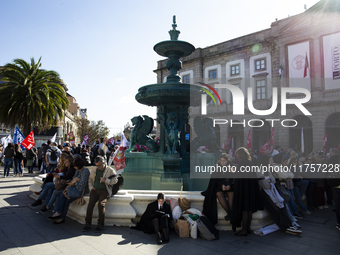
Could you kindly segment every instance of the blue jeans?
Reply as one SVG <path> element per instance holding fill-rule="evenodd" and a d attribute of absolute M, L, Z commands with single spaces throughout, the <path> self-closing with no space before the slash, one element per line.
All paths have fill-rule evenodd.
<path fill-rule="evenodd" d="M 298 182 L 297 182 L 295 186 L 294 187 L 294 194 L 296 202 L 302 211 L 306 212 L 307 211 L 308 211 L 307 207 L 304 204 L 301 198 L 302 196 L 305 192 L 308 186 L 309 182 L 308 180 L 302 180 Z"/>
<path fill-rule="evenodd" d="M 337 205 L 336 210 L 337 224 L 340 224 L 340 188 L 336 188 L 334 189 L 337 195 Z"/>
<path fill-rule="evenodd" d="M 73 201 L 77 199 L 78 198 L 68 199 L 66 198 L 63 193 L 62 193 L 59 198 L 57 209 L 54 211 L 60 213 L 61 217 L 61 219 L 65 219 L 66 217 L 69 206 Z"/>
<path fill-rule="evenodd" d="M 291 199 L 289 201 L 289 207 L 291 210 L 293 215 L 294 214 L 298 212 L 298 210 L 297 205 L 296 205 L 294 197 L 294 193 L 293 189 L 288 189 L 286 190 L 290 193 Z"/>
<path fill-rule="evenodd" d="M 295 183 L 294 182 L 294 186 L 297 186 L 299 190 L 300 196 L 302 197 L 305 193 L 307 189 L 309 182 L 308 180 L 301 180 L 299 181 Z"/>
<path fill-rule="evenodd" d="M 14 158 L 14 174 L 22 174 L 23 170 L 22 172 L 22 160 L 18 158 Z"/>
<path fill-rule="evenodd" d="M 39 197 L 40 200 L 43 200 L 45 197 L 46 195 L 45 206 L 49 201 L 55 188 L 55 186 L 53 182 L 47 182 L 44 186 L 44 187 Z"/>
<path fill-rule="evenodd" d="M 283 204 L 285 205 L 285 208 L 287 212 L 289 218 L 292 222 L 296 222 L 296 220 L 292 213 L 290 209 L 290 207 L 288 203 Z"/>
<path fill-rule="evenodd" d="M 5 157 L 4 160 L 4 176 L 8 176 L 9 174 L 10 168 L 13 162 L 12 158 L 9 158 Z"/>
<path fill-rule="evenodd" d="M 62 190 L 54 190 L 51 197 L 49 201 L 48 202 L 46 198 L 45 204 L 48 208 L 52 208 L 54 202 L 55 204 L 55 209 L 56 209 L 58 204 L 59 198 L 61 194 L 64 191 Z"/>

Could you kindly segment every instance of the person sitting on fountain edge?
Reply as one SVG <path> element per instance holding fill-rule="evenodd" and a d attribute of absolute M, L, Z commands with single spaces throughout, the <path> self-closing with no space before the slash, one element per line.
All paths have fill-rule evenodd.
<path fill-rule="evenodd" d="M 157 244 L 160 244 L 169 242 L 169 224 L 172 219 L 172 215 L 170 205 L 165 201 L 165 197 L 164 193 L 158 193 L 157 200 L 148 204 L 146 211 L 143 214 L 140 220 L 134 229 L 142 230 L 143 232 L 148 234 L 156 232 Z"/>

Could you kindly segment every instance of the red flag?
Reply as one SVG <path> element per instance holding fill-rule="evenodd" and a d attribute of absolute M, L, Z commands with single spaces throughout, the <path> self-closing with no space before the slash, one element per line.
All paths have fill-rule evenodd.
<path fill-rule="evenodd" d="M 89 135 L 87 133 L 83 138 L 83 143 L 86 145 L 90 145 Z"/>
<path fill-rule="evenodd" d="M 265 154 L 265 152 L 271 141 L 271 139 L 270 139 L 261 147 L 260 152 L 261 154 Z"/>
<path fill-rule="evenodd" d="M 327 141 L 327 132 L 326 132 L 324 137 L 323 150 L 324 152 L 325 150 L 325 149 Z"/>
<path fill-rule="evenodd" d="M 272 128 L 271 139 L 271 146 L 270 151 L 272 152 L 274 148 L 273 145 L 274 129 L 274 127 Z"/>
<path fill-rule="evenodd" d="M 35 145 L 34 136 L 33 129 L 28 136 L 21 142 L 21 145 L 25 147 L 25 148 L 29 150 Z"/>
<path fill-rule="evenodd" d="M 113 145 L 115 142 L 115 138 L 113 137 L 109 139 L 108 142 L 109 145 Z"/>
<path fill-rule="evenodd" d="M 249 149 L 251 148 L 251 130 L 249 130 L 248 135 L 247 141 L 247 145 L 246 148 Z"/>
<path fill-rule="evenodd" d="M 124 147 L 119 147 L 118 151 L 117 152 L 114 157 L 113 162 L 115 167 L 117 171 L 121 169 L 125 168 L 125 157 L 124 153 L 125 149 Z"/>
<path fill-rule="evenodd" d="M 304 73 L 304 77 L 303 75 L 304 79 L 307 75 L 307 70 L 309 67 L 309 63 L 308 62 L 307 51 L 306 53 L 305 62 Z"/>
<path fill-rule="evenodd" d="M 69 134 L 68 132 L 69 140 L 70 144 L 74 144 L 75 143 L 75 139 L 73 131 L 72 130 Z"/>
<path fill-rule="evenodd" d="M 265 154 L 266 149 L 270 149 L 268 148 L 270 144 L 271 148 L 273 147 L 273 140 L 274 132 L 274 128 L 273 126 L 270 139 L 261 147 L 260 152 L 261 154 Z"/>
<path fill-rule="evenodd" d="M 224 148 L 227 149 L 228 146 L 230 142 L 232 136 L 231 134 L 227 142 L 227 143 Z"/>

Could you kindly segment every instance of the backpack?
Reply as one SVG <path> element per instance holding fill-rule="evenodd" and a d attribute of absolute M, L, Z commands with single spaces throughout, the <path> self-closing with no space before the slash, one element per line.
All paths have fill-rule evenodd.
<path fill-rule="evenodd" d="M 56 161 L 58 159 L 57 154 L 57 150 L 53 149 L 51 149 L 50 158 L 51 161 Z"/>
<path fill-rule="evenodd" d="M 117 183 L 111 186 L 110 184 L 109 187 L 112 188 L 112 195 L 110 196 L 114 196 L 119 190 L 123 186 L 124 180 L 124 179 L 121 174 L 118 174 L 118 177 L 117 175 L 113 175 L 108 178 L 111 179 L 117 176 L 118 181 L 117 182 Z"/>
<path fill-rule="evenodd" d="M 197 221 L 197 227 L 199 231 L 199 233 L 202 238 L 210 241 L 211 240 L 219 239 L 219 233 L 218 231 L 208 218 L 205 216 L 200 216 L 198 220 Z"/>

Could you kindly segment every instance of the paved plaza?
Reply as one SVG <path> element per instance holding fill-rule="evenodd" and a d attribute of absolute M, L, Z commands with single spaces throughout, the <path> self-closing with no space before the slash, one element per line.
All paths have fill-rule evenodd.
<path fill-rule="evenodd" d="M 41 214 L 37 212 L 41 207 L 30 207 L 34 200 L 30 198 L 28 188 L 33 182 L 32 178 L 36 174 L 28 174 L 26 169 L 23 177 L 17 177 L 3 178 L 3 167 L 0 168 L 0 254 L 30 254 L 35 255 L 42 254 L 46 255 L 51 254 L 139 254 L 232 254 L 306 254 L 310 255 L 317 254 L 339 254 L 340 231 L 335 229 L 336 219 L 332 208 L 320 210 L 298 221 L 302 227 L 303 233 L 301 237 L 289 235 L 279 231 L 264 237 L 257 236 L 252 233 L 246 237 L 235 237 L 231 231 L 220 231 L 220 240 L 212 241 L 207 241 L 200 238 L 196 240 L 189 238 L 180 238 L 172 231 L 170 235 L 170 243 L 157 246 L 155 235 L 147 235 L 142 232 L 125 227 L 106 227 L 101 234 L 92 232 L 82 233 L 82 225 L 68 218 L 65 224 L 55 225 L 46 218 L 52 213 Z"/>

